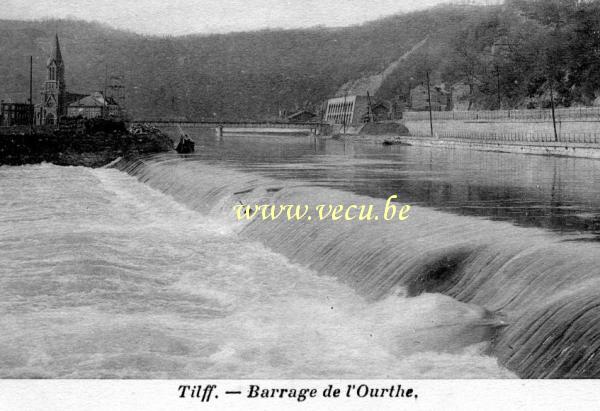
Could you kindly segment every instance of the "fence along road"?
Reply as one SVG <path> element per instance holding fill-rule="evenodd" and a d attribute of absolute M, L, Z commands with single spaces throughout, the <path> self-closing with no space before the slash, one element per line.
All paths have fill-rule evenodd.
<path fill-rule="evenodd" d="M 530 109 L 526 110 L 499 110 L 477 111 L 432 111 L 433 120 L 505 120 L 509 121 L 522 120 L 552 120 L 552 114 L 551 109 Z M 557 120 L 591 119 L 600 121 L 600 107 L 579 107 L 575 108 L 559 108 L 555 109 L 555 115 Z M 407 121 L 422 121 L 429 120 L 429 115 L 428 111 L 404 112 L 403 119 Z"/>
<path fill-rule="evenodd" d="M 556 142 L 552 125 L 552 114 L 550 109 L 540 109 L 536 110 L 506 110 L 484 111 L 443 111 L 433 112 L 434 130 L 434 137 L 489 141 L 528 142 L 537 143 Z M 557 125 L 558 143 L 600 144 L 600 107 L 582 107 L 555 109 Z M 428 112 L 406 112 L 403 117 L 403 121 L 413 136 L 431 137 Z"/>

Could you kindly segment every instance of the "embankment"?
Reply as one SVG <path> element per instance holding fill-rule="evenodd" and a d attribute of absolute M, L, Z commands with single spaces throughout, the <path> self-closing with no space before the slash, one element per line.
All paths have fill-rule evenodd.
<path fill-rule="evenodd" d="M 379 144 L 405 144 L 453 149 L 464 148 L 481 151 L 542 155 L 550 155 L 600 159 L 600 121 L 586 119 L 572 120 L 564 120 L 557 122 L 557 142 L 554 133 L 552 122 L 539 120 L 492 121 L 450 120 L 433 120 L 434 137 L 431 137 L 430 121 L 403 121 L 403 128 L 394 133 L 385 132 L 379 133 L 370 131 L 367 126 L 342 136 L 345 140 Z M 381 126 L 373 122 L 372 126 Z"/>
<path fill-rule="evenodd" d="M 401 137 L 394 140 L 401 144 L 405 144 L 449 149 L 464 148 L 481 151 L 512 153 L 539 155 L 550 155 L 586 158 L 600 159 L 600 145 L 597 144 L 553 142 L 512 142 L 498 141 L 498 142 L 462 139 L 421 137 Z"/>
<path fill-rule="evenodd" d="M 551 142 L 555 141 L 554 126 L 551 119 L 511 120 L 507 119 L 491 120 L 458 120 L 438 119 L 434 118 L 433 123 L 434 135 L 441 138 L 467 138 L 488 141 Z M 558 118 L 556 122 L 556 130 L 559 142 L 576 143 L 593 143 L 600 144 L 600 120 L 596 119 L 562 119 Z M 406 119 L 402 123 L 409 129 L 411 136 L 431 136 L 429 119 L 417 121 Z"/>
<path fill-rule="evenodd" d="M 362 142 L 369 142 L 382 143 L 398 136 L 406 136 L 410 135 L 409 130 L 403 124 L 394 122 L 370 122 L 358 127 L 347 127 L 345 134 L 339 129 L 336 137 L 349 141 Z"/>
<path fill-rule="evenodd" d="M 173 147 L 172 139 L 158 131 L 144 132 L 133 135 L 123 128 L 111 130 L 89 130 L 83 133 L 76 133 L 71 130 L 55 131 L 41 131 L 24 134 L 10 134 L 0 135 L 0 165 L 19 165 L 46 162 L 61 165 L 96 167 L 104 166 L 119 157 L 132 158 L 142 155 L 170 151 Z"/>

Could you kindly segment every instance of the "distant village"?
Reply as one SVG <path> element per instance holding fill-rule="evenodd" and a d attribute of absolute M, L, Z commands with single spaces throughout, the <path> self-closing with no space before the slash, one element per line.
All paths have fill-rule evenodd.
<path fill-rule="evenodd" d="M 64 118 L 78 118 L 89 119 L 103 117 L 120 118 L 124 112 L 114 96 L 107 95 L 106 91 L 95 91 L 88 94 L 73 93 L 67 90 L 65 78 L 65 65 L 62 56 L 58 35 L 55 35 L 51 54 L 46 63 L 46 79 L 43 84 L 40 101 L 37 105 L 33 101 L 25 102 L 0 102 L 0 125 L 5 127 L 34 125 L 39 126 L 57 126 Z"/>
<path fill-rule="evenodd" d="M 391 100 L 374 100 L 368 91 L 354 90 L 353 94 L 346 94 L 327 100 L 323 117 L 323 121 L 338 124 L 356 125 L 361 123 L 397 120 L 402 119 L 402 113 L 407 110 L 416 111 L 424 111 L 429 110 L 429 101 L 431 97 L 431 110 L 436 111 L 447 111 L 452 109 L 453 105 L 452 92 L 447 90 L 442 86 L 430 86 L 428 92 L 427 85 L 419 84 L 410 90 L 409 101 L 404 101 L 399 98 Z M 288 117 L 289 121 L 306 121 L 318 116 L 314 113 L 303 111 Z"/>
<path fill-rule="evenodd" d="M 291 111 L 284 109 L 279 110 L 278 120 L 282 122 L 297 123 L 325 123 L 334 125 L 357 126 L 370 122 L 394 122 L 410 115 L 414 118 L 425 119 L 417 116 L 427 111 L 438 113 L 437 118 L 445 118 L 438 112 L 453 111 L 471 111 L 469 84 L 459 82 L 450 86 L 440 83 L 431 83 L 423 79 L 419 82 L 411 78 L 407 93 L 387 100 L 375 98 L 379 89 L 403 61 L 427 42 L 427 38 L 420 42 L 381 72 L 350 81 L 340 87 L 333 96 L 317 106 L 308 104 L 301 108 Z M 68 91 L 65 76 L 65 63 L 62 56 L 58 34 L 54 36 L 51 54 L 46 63 L 46 76 L 38 103 L 31 96 L 29 102 L 0 101 L 0 126 L 6 127 L 17 126 L 55 126 L 71 119 L 116 118 L 123 119 L 126 111 L 123 102 L 123 95 L 115 96 L 113 87 L 84 94 Z"/>
<path fill-rule="evenodd" d="M 394 67 L 390 67 L 386 72 L 344 85 L 336 95 L 327 101 L 318 110 L 302 109 L 291 112 L 282 109 L 279 114 L 280 120 L 290 122 L 309 122 L 320 121 L 328 123 L 354 125 L 371 121 L 383 121 L 400 119 L 404 110 L 418 111 L 431 109 L 435 111 L 451 110 L 453 106 L 452 93 L 445 90 L 443 86 L 433 85 L 428 91 L 426 85 L 418 84 L 410 90 L 410 98 L 408 102 L 397 98 L 391 101 L 383 100 L 374 100 L 372 96 L 385 78 Z M 34 125 L 39 126 L 56 126 L 64 119 L 81 118 L 85 119 L 98 118 L 119 118 L 123 116 L 124 109 L 115 96 L 104 91 L 94 91 L 88 94 L 75 93 L 67 90 L 67 84 L 65 78 L 65 63 L 62 56 L 58 34 L 53 39 L 52 51 L 46 63 L 46 76 L 39 101 L 22 102 L 2 101 L 0 105 L 0 126 Z"/>

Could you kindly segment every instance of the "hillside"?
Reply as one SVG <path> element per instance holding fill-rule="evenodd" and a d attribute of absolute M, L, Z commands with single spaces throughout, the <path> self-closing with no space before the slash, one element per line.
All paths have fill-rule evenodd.
<path fill-rule="evenodd" d="M 401 20 L 342 29 L 325 29 L 253 32 L 224 35 L 172 37 L 146 37 L 79 21 L 52 21 L 34 22 L 0 21 L 0 93 L 23 99 L 28 88 L 28 55 L 34 55 L 34 95 L 38 95 L 44 79 L 44 63 L 50 51 L 50 41 L 57 26 L 66 67 L 68 89 L 76 93 L 103 89 L 107 65 L 110 72 L 123 72 L 128 96 L 128 107 L 134 117 L 183 115 L 193 118 L 255 118 L 277 115 L 279 108 L 290 109 L 308 104 L 317 104 L 350 79 L 381 69 L 402 54 L 420 28 L 406 27 Z M 380 37 L 380 42 L 370 41 Z"/>
<path fill-rule="evenodd" d="M 565 105 L 591 102 L 600 88 L 600 38 L 600 12 L 597 1 L 572 7 L 557 17 L 538 4 L 572 3 L 576 1 L 556 0 L 541 2 L 509 1 L 508 6 L 442 6 L 423 11 L 397 15 L 362 25 L 339 29 L 275 30 L 207 36 L 147 37 L 81 21 L 0 21 L 0 97 L 24 101 L 28 87 L 28 55 L 34 55 L 34 100 L 38 100 L 39 92 L 45 76 L 44 67 L 54 32 L 58 31 L 66 67 L 68 90 L 74 92 L 89 92 L 103 89 L 106 72 L 122 74 L 127 93 L 127 107 L 134 118 L 185 116 L 189 118 L 251 119 L 276 117 L 279 108 L 290 110 L 306 106 L 317 107 L 323 99 L 333 95 L 343 85 L 353 80 L 382 72 L 420 41 L 428 37 L 427 45 L 403 60 L 387 78 L 377 94 L 383 98 L 406 94 L 410 85 L 423 81 L 426 69 L 430 71 L 434 81 L 451 83 L 462 81 L 471 85 L 474 106 L 491 109 L 501 96 L 503 106 L 521 106 L 533 98 L 544 94 L 550 83 L 559 94 L 559 102 Z M 578 49 L 582 57 L 573 62 L 573 55 Z M 495 43 L 510 44 L 505 47 L 491 47 Z M 587 7 L 584 11 L 574 7 Z"/>

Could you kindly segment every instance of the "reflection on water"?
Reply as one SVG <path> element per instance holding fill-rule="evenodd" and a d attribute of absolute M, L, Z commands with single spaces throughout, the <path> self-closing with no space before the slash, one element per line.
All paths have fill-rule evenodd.
<path fill-rule="evenodd" d="M 319 186 L 334 187 L 373 197 L 385 198 L 394 193 L 400 193 L 399 201 L 436 208 L 455 213 L 508 221 L 521 225 L 542 227 L 562 232 L 580 231 L 600 237 L 600 160 L 484 152 L 459 149 L 433 149 L 425 147 L 391 146 L 356 144 L 332 140 L 323 140 L 310 137 L 225 137 L 217 140 L 211 132 L 195 138 L 200 142 L 196 155 L 188 158 L 229 163 L 238 169 L 257 172 L 273 178 L 298 179 Z"/>

